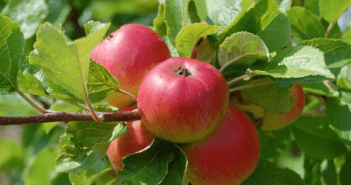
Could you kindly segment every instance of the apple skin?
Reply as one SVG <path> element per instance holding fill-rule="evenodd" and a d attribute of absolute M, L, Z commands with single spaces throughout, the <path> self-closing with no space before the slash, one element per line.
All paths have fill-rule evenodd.
<path fill-rule="evenodd" d="M 137 24 L 126 24 L 113 33 L 101 43 L 94 48 L 90 57 L 98 63 L 104 66 L 111 74 L 115 78 L 120 82 L 120 88 L 136 96 L 140 85 L 143 78 L 152 67 L 161 62 L 171 57 L 168 47 L 161 36 L 151 29 L 145 26 Z M 108 103 L 116 107 L 123 108 L 135 103 L 135 99 L 125 94 L 119 92 L 115 92 L 106 99 Z"/>
<path fill-rule="evenodd" d="M 124 165 L 122 159 L 128 155 L 132 154 L 144 149 L 151 144 L 154 139 L 154 137 L 146 128 L 139 119 L 135 121 L 125 122 L 127 129 L 127 133 L 120 136 L 111 142 L 107 151 L 107 155 L 115 171 L 122 169 Z M 135 107 L 131 107 L 120 111 L 122 112 L 131 111 L 137 108 Z"/>
<path fill-rule="evenodd" d="M 199 45 L 196 45 L 193 50 L 191 55 L 191 59 L 196 59 L 197 58 L 198 48 L 199 50 Z"/>
<path fill-rule="evenodd" d="M 224 117 L 228 106 L 229 98 L 229 92 L 227 83 L 224 77 L 216 68 L 209 64 L 193 59 L 174 57 L 163 62 L 152 68 L 144 78 L 139 90 L 138 103 L 138 107 L 141 114 L 141 120 L 148 130 L 156 136 L 168 141 L 179 143 L 191 142 L 202 139 L 215 129 Z M 191 74 L 185 78 L 186 71 L 181 75 L 176 74 L 179 69 L 186 70 Z"/>
<path fill-rule="evenodd" d="M 226 117 L 216 130 L 203 140 L 188 145 L 183 148 L 188 160 L 188 166 L 183 181 L 186 185 L 189 181 L 193 185 L 236 185 L 241 183 L 251 175 L 255 169 L 259 160 L 260 150 L 260 142 L 258 133 L 254 125 L 250 119 L 242 110 L 230 102 L 229 105 Z"/>
<path fill-rule="evenodd" d="M 303 111 L 305 104 L 305 96 L 302 85 L 300 84 L 294 84 L 289 90 L 291 94 L 292 94 L 294 99 L 294 103 L 292 108 L 289 112 L 285 113 L 278 113 L 269 111 L 265 111 L 265 113 L 263 119 L 263 124 L 261 128 L 263 130 L 267 130 L 267 131 L 280 129 L 291 124 L 300 117 Z"/>

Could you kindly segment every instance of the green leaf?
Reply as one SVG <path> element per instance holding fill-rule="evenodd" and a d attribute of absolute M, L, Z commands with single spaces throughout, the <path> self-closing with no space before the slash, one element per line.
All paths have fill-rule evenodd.
<path fill-rule="evenodd" d="M 169 164 L 169 166 L 167 174 L 164 179 L 161 183 L 160 185 L 174 185 L 178 184 L 181 185 L 184 174 L 187 167 L 187 161 L 186 156 L 182 150 L 181 148 L 180 148 L 176 145 L 174 145 L 174 149 L 173 153 L 175 157 L 175 160 L 171 161 Z"/>
<path fill-rule="evenodd" d="M 128 156 L 123 159 L 124 167 L 122 170 L 118 171 L 117 178 L 117 182 L 121 184 L 128 184 L 143 185 L 141 184 L 155 185 L 159 184 L 165 177 L 167 173 L 169 167 L 169 163 L 176 158 L 172 152 L 175 144 L 166 142 L 159 139 L 155 139 L 151 145 L 147 149 L 142 151 L 138 153 L 132 154 Z"/>
<path fill-rule="evenodd" d="M 79 100 L 66 90 L 45 77 L 40 69 L 40 68 L 34 66 L 30 64 L 29 64 L 27 60 L 25 60 L 21 62 L 21 67 L 20 71 L 23 72 L 18 74 L 18 85 L 19 87 L 23 92 L 32 94 L 36 95 L 49 97 L 55 99 L 61 100 L 75 104 L 79 101 L 80 103 L 84 101 L 80 100 Z"/>
<path fill-rule="evenodd" d="M 217 0 L 213 7 L 209 7 L 211 8 L 208 14 L 209 22 L 213 25 L 222 26 L 226 26 L 230 24 L 238 15 L 242 9 L 241 0 Z"/>
<path fill-rule="evenodd" d="M 120 85 L 117 79 L 114 78 L 108 71 L 105 67 L 92 60 L 90 64 L 89 71 L 87 87 L 89 94 L 89 100 L 93 103 L 103 100 L 108 96 L 115 92 L 118 90 Z"/>
<path fill-rule="evenodd" d="M 290 37 L 291 29 L 291 27 L 289 19 L 287 15 L 281 12 L 279 12 L 279 14 L 270 22 L 266 28 L 256 34 L 263 40 L 270 52 L 270 53 L 274 51 L 278 50 L 285 46 L 288 42 Z"/>
<path fill-rule="evenodd" d="M 286 10 L 291 8 L 292 2 L 294 1 L 290 0 L 276 0 L 279 5 L 279 8 L 282 9 Z"/>
<path fill-rule="evenodd" d="M 312 158 L 307 155 L 305 155 L 304 158 L 304 179 L 306 184 L 311 185 L 320 185 L 321 183 L 321 166 L 322 160 Z"/>
<path fill-rule="evenodd" d="M 345 65 L 342 69 L 341 67 L 340 73 L 338 77 L 337 84 L 336 82 L 337 87 L 343 90 L 350 91 L 351 91 L 351 74 L 349 68 L 350 70 L 351 65 L 350 64 L 346 66 Z"/>
<path fill-rule="evenodd" d="M 23 147 L 14 141 L 9 140 L 5 139 L 0 139 L 0 151 L 1 155 L 0 162 L 0 168 L 2 171 L 9 172 L 13 169 L 18 169 L 19 171 L 22 170 L 24 162 L 25 156 L 25 152 Z"/>
<path fill-rule="evenodd" d="M 124 123 L 107 122 L 101 123 L 96 122 L 92 122 L 86 121 L 88 122 L 70 122 L 66 127 L 66 134 L 70 136 L 73 145 L 78 149 L 82 148 L 82 152 L 86 152 L 87 149 L 92 149 L 95 145 L 99 143 L 110 142 L 118 136 L 126 132 L 126 127 Z M 68 153 L 70 151 L 64 151 Z"/>
<path fill-rule="evenodd" d="M 304 41 L 300 44 L 314 47 L 318 49 L 324 53 L 324 56 L 325 62 L 327 66 L 334 75 L 334 76 L 338 76 L 340 72 L 340 67 L 344 66 L 350 63 L 351 61 L 351 44 L 336 39 L 318 38 L 320 39 L 315 39 Z"/>
<path fill-rule="evenodd" d="M 257 36 L 251 33 L 247 32 L 238 32 L 226 38 L 224 42 L 219 46 L 218 59 L 219 64 L 224 68 L 234 63 L 243 61 L 247 61 L 257 59 L 269 58 L 269 52 L 267 47 L 263 41 Z"/>
<path fill-rule="evenodd" d="M 350 113 L 351 104 L 347 105 L 342 103 L 338 98 L 335 98 L 329 97 L 326 102 L 326 115 L 327 115 L 331 125 L 340 130 L 344 130 L 343 131 L 351 129 L 351 122 L 348 120 L 351 120 L 351 111 Z"/>
<path fill-rule="evenodd" d="M 41 151 L 36 157 L 34 161 L 31 165 L 28 174 L 25 185 L 35 185 L 39 184 L 44 185 L 50 185 L 51 180 L 51 173 L 55 171 L 55 160 L 59 153 L 58 149 L 46 148 Z"/>
<path fill-rule="evenodd" d="M 82 108 L 78 107 L 68 103 L 61 101 L 55 101 L 55 103 L 50 106 L 50 110 L 61 112 L 82 112 Z"/>
<path fill-rule="evenodd" d="M 298 78 L 277 78 L 273 79 L 274 82 L 278 88 L 279 89 L 284 90 L 288 89 L 295 83 L 312 83 L 321 82 L 326 80 L 330 80 L 330 79 L 323 76 L 317 75 L 315 76 L 309 76 Z"/>
<path fill-rule="evenodd" d="M 68 0 L 47 0 L 47 4 L 49 8 L 49 13 L 44 22 L 49 22 L 55 26 L 59 26 L 59 25 L 64 23 L 72 8 L 71 7 Z"/>
<path fill-rule="evenodd" d="M 323 18 L 328 21 L 328 22 L 333 23 L 346 11 L 349 6 L 350 6 L 351 2 L 350 0 L 332 0 L 334 1 L 326 0 L 320 0 L 320 12 Z"/>
<path fill-rule="evenodd" d="M 29 38 L 36 32 L 39 27 L 39 26 L 47 16 L 49 13 L 49 8 L 47 5 L 45 0 L 12 0 L 8 5 L 2 12 L 2 14 L 8 16 L 14 21 L 18 22 L 24 35 L 25 39 Z"/>
<path fill-rule="evenodd" d="M 126 125 L 122 123 L 109 123 L 87 122 L 72 122 L 67 125 L 65 135 L 61 136 L 59 145 L 61 149 L 65 152 L 57 159 L 56 170 L 60 172 L 68 172 L 66 173 L 76 172 L 88 169 L 99 171 L 105 168 L 106 162 L 102 157 L 104 157 L 108 148 L 110 142 L 116 138 L 120 135 L 126 133 Z"/>
<path fill-rule="evenodd" d="M 304 0 L 304 7 L 318 17 L 320 16 L 319 3 L 320 0 Z"/>
<path fill-rule="evenodd" d="M 322 173 L 323 178 L 326 183 L 326 185 L 334 185 L 338 184 L 336 168 L 333 160 L 328 160 L 327 162 L 327 166 L 325 170 Z"/>
<path fill-rule="evenodd" d="M 24 92 L 36 95 L 40 95 L 45 96 L 47 95 L 42 85 L 38 79 L 33 75 L 31 74 L 27 74 L 19 73 L 18 76 L 18 83 L 20 89 Z"/>
<path fill-rule="evenodd" d="M 0 111 L 0 115 L 13 116 L 21 116 L 34 114 L 38 114 L 38 111 L 35 109 L 19 95 L 17 93 L 15 94 L 0 95 L 0 103 L 1 107 Z"/>
<path fill-rule="evenodd" d="M 212 26 L 205 23 L 195 23 L 186 26 L 181 29 L 178 34 L 176 38 L 176 47 L 179 53 L 182 57 L 190 58 L 190 57 L 192 53 L 193 49 L 199 40 L 204 36 L 210 35 L 215 33 L 222 27 L 218 26 Z"/>
<path fill-rule="evenodd" d="M 351 30 L 347 30 L 342 36 L 342 40 L 345 41 L 350 41 L 351 39 Z"/>
<path fill-rule="evenodd" d="M 324 59 L 323 53 L 317 49 L 309 46 L 298 46 L 294 47 L 290 47 L 277 52 L 277 55 L 271 59 L 271 60 L 263 69 L 255 70 L 254 69 L 253 74 L 260 75 L 268 75 L 272 76 L 276 78 L 295 78 L 304 77 L 312 75 L 316 76 L 317 75 L 323 76 L 329 78 L 334 78 L 334 76 L 326 67 Z"/>
<path fill-rule="evenodd" d="M 201 22 L 201 20 L 199 16 L 198 15 L 196 5 L 194 1 L 192 0 L 190 0 L 188 6 L 188 10 L 190 18 L 192 23 L 197 23 Z"/>
<path fill-rule="evenodd" d="M 197 13 L 201 21 L 205 21 L 207 17 L 208 13 L 208 11 L 214 6 L 209 7 L 208 5 L 212 3 L 210 2 L 216 2 L 217 0 L 206 1 L 200 0 L 189 0 L 192 1 L 195 3 Z"/>
<path fill-rule="evenodd" d="M 105 32 L 106 27 L 108 27 L 108 24 L 104 24 L 103 22 L 103 24 L 99 22 L 90 21 L 85 24 L 84 23 L 84 27 L 86 34 L 86 36 L 89 36 L 97 32 L 101 32 L 101 33 Z"/>
<path fill-rule="evenodd" d="M 317 82 L 313 83 L 303 83 L 302 85 L 305 93 L 310 93 L 325 96 L 334 96 L 332 95 L 336 94 L 336 90 L 333 89 L 325 84 L 326 83 L 320 82 Z"/>
<path fill-rule="evenodd" d="M 275 0 L 260 0 L 254 7 L 244 14 L 239 16 L 230 24 L 221 31 L 218 35 L 218 36 L 224 40 L 227 37 L 233 34 L 234 33 L 241 31 L 246 31 L 255 34 L 265 29 L 273 20 L 279 13 L 279 6 L 276 2 Z"/>
<path fill-rule="evenodd" d="M 340 184 L 343 185 L 348 185 L 350 183 L 351 179 L 350 172 L 351 174 L 351 151 L 349 151 L 345 156 L 346 161 L 345 162 L 341 168 L 339 176 Z"/>
<path fill-rule="evenodd" d="M 112 167 L 108 167 L 98 172 L 93 171 L 89 170 L 79 171 L 81 172 L 70 173 L 69 176 L 70 181 L 76 185 L 88 185 L 92 184 L 99 178 L 103 176 L 105 177 L 103 178 L 110 178 L 107 180 L 111 180 L 116 181 L 109 175 L 105 176 L 103 175 L 107 174 L 114 169 Z"/>
<path fill-rule="evenodd" d="M 276 185 L 305 185 L 305 184 L 299 175 L 293 171 L 287 168 L 279 168 L 275 165 L 267 160 L 263 159 L 260 159 L 256 168 L 252 175 L 241 184 L 242 185 L 259 185 L 263 184 Z"/>
<path fill-rule="evenodd" d="M 200 44 L 197 53 L 197 58 L 195 59 L 211 64 L 214 62 L 216 56 L 216 52 L 217 52 L 213 45 L 210 42 L 208 38 L 205 38 Z"/>
<path fill-rule="evenodd" d="M 320 38 L 324 37 L 325 30 L 322 23 L 319 20 L 317 16 L 316 16 L 311 12 L 302 7 L 300 7 L 296 6 L 286 11 L 286 12 L 288 16 L 292 27 L 291 28 L 292 32 L 291 33 L 294 37 L 302 40 L 306 40 L 316 38 Z"/>
<path fill-rule="evenodd" d="M 101 157 L 104 157 L 107 151 L 111 141 L 112 141 L 118 137 L 126 133 L 127 132 L 127 128 L 125 124 L 118 124 L 113 130 L 112 134 L 111 135 L 108 139 L 107 141 L 106 138 L 103 142 L 97 143 L 94 145 L 93 150 L 96 153 Z"/>
<path fill-rule="evenodd" d="M 316 159 L 332 159 L 341 156 L 347 152 L 345 145 L 338 136 L 336 132 L 335 132 L 329 128 L 329 122 L 326 116 L 315 116 L 317 117 L 309 116 L 302 116 L 293 124 L 292 128 L 294 136 L 299 147 L 308 155 Z"/>
<path fill-rule="evenodd" d="M 280 130 L 267 132 L 262 130 L 258 130 L 258 131 L 260 138 L 261 151 L 260 156 L 262 158 L 268 159 L 278 155 L 283 152 L 289 143 L 291 134 L 290 127 L 285 127 L 281 129 Z"/>
<path fill-rule="evenodd" d="M 106 164 L 104 160 L 98 155 L 91 151 L 87 153 L 86 153 L 76 156 L 72 156 L 68 154 L 62 154 L 57 158 L 56 163 L 56 168 L 55 168 L 57 172 L 72 173 L 82 171 L 87 169 L 91 169 L 95 171 L 99 171 L 105 168 Z"/>
<path fill-rule="evenodd" d="M 241 93 L 242 97 L 255 103 L 256 104 L 261 106 L 265 108 L 265 110 L 274 112 L 283 113 L 289 112 L 292 108 L 294 103 L 294 99 L 291 93 L 287 90 L 281 90 L 277 89 L 276 85 L 272 83 L 270 83 L 270 84 L 258 86 L 247 89 L 242 90 Z M 254 82 L 256 83 L 260 83 L 271 82 L 271 80 L 269 79 L 264 79 Z"/>
<path fill-rule="evenodd" d="M 37 41 L 33 46 L 37 49 L 31 53 L 29 59 L 29 63 L 42 68 L 44 75 L 55 83 L 64 88 L 79 99 L 84 100 L 84 86 L 86 86 L 90 59 L 89 61 L 91 51 L 97 44 L 101 42 L 110 24 L 105 24 L 105 27 L 85 38 L 79 39 L 70 44 L 68 44 L 60 28 L 56 28 L 47 23 L 40 27 L 37 37 Z M 60 47 L 60 50 L 56 49 Z"/>
<path fill-rule="evenodd" d="M 167 36 L 169 37 L 170 43 L 174 46 L 176 46 L 176 37 L 181 28 L 192 23 L 191 22 L 190 16 L 188 12 L 188 6 L 189 0 L 165 0 L 164 5 L 164 20 L 166 24 L 167 28 Z"/>
<path fill-rule="evenodd" d="M 157 16 L 154 20 L 153 22 L 154 30 L 159 34 L 162 36 L 168 35 L 167 34 L 167 29 L 166 24 L 164 18 L 164 4 L 162 3 L 161 2 L 158 9 L 158 13 Z"/>
<path fill-rule="evenodd" d="M 45 123 L 41 125 L 45 128 L 44 129 L 46 134 L 49 134 L 52 129 L 56 127 L 59 123 L 60 122 L 48 122 L 50 123 Z"/>
<path fill-rule="evenodd" d="M 18 23 L 11 21 L 8 17 L 4 17 L 0 14 L 0 36 L 1 34 L 0 41 L 0 94 L 8 93 L 14 91 L 14 87 L 11 84 L 17 85 L 17 75 L 20 61 L 21 61 L 24 48 L 25 41 L 18 25 Z"/>

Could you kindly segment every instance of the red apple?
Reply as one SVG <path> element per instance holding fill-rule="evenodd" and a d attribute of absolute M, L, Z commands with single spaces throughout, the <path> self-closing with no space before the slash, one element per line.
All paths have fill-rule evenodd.
<path fill-rule="evenodd" d="M 261 128 L 263 130 L 277 130 L 291 124 L 297 119 L 300 117 L 303 111 L 305 103 L 305 95 L 301 84 L 294 84 L 289 90 L 291 94 L 292 94 L 294 99 L 294 103 L 292 108 L 289 112 L 285 113 L 278 113 L 269 111 L 265 111 L 265 113 L 263 119 L 263 124 Z"/>
<path fill-rule="evenodd" d="M 140 120 L 135 120 L 137 121 L 125 122 L 125 123 L 127 127 L 127 133 L 124 133 L 126 134 L 120 136 L 111 142 L 107 152 L 108 157 L 114 169 L 117 171 L 123 168 L 123 164 L 122 159 L 126 156 L 137 152 L 144 149 L 151 144 L 154 138 L 154 137 L 145 127 L 141 122 Z M 128 108 L 123 110 L 122 112 L 127 111 L 131 111 L 137 108 L 135 107 L 131 107 L 133 108 Z"/>
<path fill-rule="evenodd" d="M 229 98 L 228 86 L 224 77 L 216 68 L 207 63 L 191 59 L 175 57 L 165 61 L 152 68 L 144 78 L 139 90 L 138 101 L 138 105 L 141 115 L 141 120 L 148 130 L 156 136 L 172 142 L 191 142 L 202 139 L 215 129 L 224 117 L 228 106 Z"/>
<path fill-rule="evenodd" d="M 170 53 L 167 46 L 161 36 L 159 35 L 151 29 L 145 26 L 137 24 L 126 24 L 112 34 L 101 43 L 95 47 L 91 54 L 91 58 L 102 65 L 111 73 L 113 77 L 119 80 L 121 89 L 137 96 L 139 87 L 143 78 L 150 69 L 158 63 L 170 58 Z M 127 95 L 117 92 L 109 96 L 106 101 L 112 105 L 120 108 L 128 106 L 133 103 L 135 103 L 135 99 Z"/>
<path fill-rule="evenodd" d="M 248 116 L 240 109 L 233 104 L 229 103 L 229 105 L 226 117 L 216 130 L 203 140 L 190 144 L 183 148 L 188 160 L 188 167 L 184 179 L 184 183 L 191 182 L 192 185 L 237 185 L 241 183 L 251 175 L 256 167 L 259 159 L 260 147 L 259 135 L 254 125 Z"/>

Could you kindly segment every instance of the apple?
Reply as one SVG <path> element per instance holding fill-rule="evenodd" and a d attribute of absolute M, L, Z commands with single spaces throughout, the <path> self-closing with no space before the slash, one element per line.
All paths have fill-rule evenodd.
<path fill-rule="evenodd" d="M 107 151 L 107 155 L 115 171 L 117 171 L 123 168 L 123 163 L 122 159 L 128 155 L 132 154 L 144 149 L 151 144 L 154 139 L 154 137 L 146 128 L 139 119 L 135 121 L 125 122 L 127 128 L 127 132 L 123 135 L 120 136 L 111 142 Z M 132 107 L 123 110 L 120 112 L 131 111 L 137 108 L 136 107 Z"/>
<path fill-rule="evenodd" d="M 175 57 L 167 60 L 159 64 L 150 70 L 143 80 L 138 93 L 138 107 L 141 114 L 141 120 L 148 130 L 156 136 L 168 141 L 180 143 L 191 142 L 202 139 L 215 129 L 224 117 L 228 106 L 229 98 L 229 92 L 227 83 L 223 75 L 216 68 L 209 64 L 193 59 Z"/>
<path fill-rule="evenodd" d="M 305 103 L 305 95 L 301 84 L 294 84 L 289 90 L 291 94 L 292 94 L 294 99 L 294 103 L 292 108 L 289 112 L 285 113 L 278 113 L 269 111 L 265 111 L 263 119 L 263 123 L 261 129 L 264 130 L 277 130 L 282 128 L 291 124 L 297 119 L 300 117 L 303 111 Z"/>
<path fill-rule="evenodd" d="M 230 102 L 225 119 L 223 121 L 216 130 L 207 137 L 200 141 L 186 145 L 183 148 L 188 160 L 188 166 L 183 181 L 185 185 L 191 182 L 192 185 L 236 185 L 241 183 L 251 175 L 255 169 L 259 160 L 260 146 L 259 135 L 253 123 L 247 115 L 242 110 Z"/>
<path fill-rule="evenodd" d="M 196 59 L 197 58 L 198 48 L 199 50 L 199 45 L 196 45 L 193 50 L 191 56 L 192 59 Z"/>
<path fill-rule="evenodd" d="M 94 48 L 90 57 L 98 63 L 104 66 L 111 74 L 115 78 L 119 81 L 121 89 L 137 97 L 139 87 L 143 78 L 150 69 L 157 64 L 171 57 L 168 47 L 161 36 L 151 29 L 145 26 L 137 24 L 126 24 L 110 35 L 101 43 Z M 136 102 L 134 97 L 118 92 L 116 92 L 106 98 L 106 101 L 113 106 L 121 108 L 126 107 Z"/>

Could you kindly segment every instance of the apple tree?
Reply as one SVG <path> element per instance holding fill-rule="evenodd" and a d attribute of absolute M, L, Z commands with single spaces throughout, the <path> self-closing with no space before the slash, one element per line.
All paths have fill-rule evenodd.
<path fill-rule="evenodd" d="M 346 185 L 351 183 L 351 28 L 346 22 L 339 24 L 338 20 L 351 19 L 345 13 L 351 4 L 351 0 L 337 1 L 321 0 L 105 0 L 0 0 L 0 184 L 83 185 L 142 185 L 237 184 L 252 185 Z"/>

